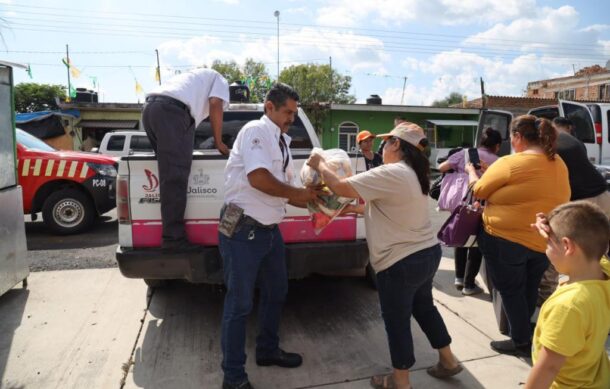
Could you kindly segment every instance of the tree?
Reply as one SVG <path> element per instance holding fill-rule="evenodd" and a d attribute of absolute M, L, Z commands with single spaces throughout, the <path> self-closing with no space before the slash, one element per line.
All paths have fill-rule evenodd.
<path fill-rule="evenodd" d="M 293 65 L 283 70 L 280 74 L 279 80 L 293 87 L 298 93 L 300 97 L 300 102 L 315 128 L 319 132 L 328 112 L 328 103 L 351 104 L 357 100 L 354 96 L 349 94 L 349 90 L 351 86 L 351 76 L 343 76 L 328 65 L 302 64 L 304 65 Z"/>
<path fill-rule="evenodd" d="M 441 100 L 435 100 L 431 105 L 434 107 L 448 107 L 455 104 L 461 104 L 463 101 L 464 95 L 461 94 L 457 92 L 452 92 L 445 98 Z"/>
<path fill-rule="evenodd" d="M 264 64 L 253 60 L 252 58 L 247 58 L 242 69 L 235 61 L 223 62 L 216 60 L 212 64 L 211 68 L 217 71 L 226 78 L 229 83 L 239 81 L 247 85 L 250 90 L 250 101 L 254 103 L 263 102 L 266 94 L 272 84 L 271 80 L 267 72 Z"/>
<path fill-rule="evenodd" d="M 55 101 L 56 97 L 64 97 L 66 93 L 66 87 L 62 85 L 56 85 L 32 83 L 21 83 L 15 86 L 15 108 L 16 112 L 31 112 L 49 110 L 57 110 L 59 108 Z"/>
<path fill-rule="evenodd" d="M 308 105 L 323 102 L 330 102 L 342 104 L 348 104 L 353 103 L 357 100 L 353 95 L 349 95 L 349 90 L 351 86 L 351 77 L 341 75 L 329 65 L 304 64 L 302 65 L 293 65 L 281 71 L 279 79 L 280 81 L 292 86 L 299 94 L 302 105 Z"/>
<path fill-rule="evenodd" d="M 241 70 L 235 61 L 226 62 L 222 62 L 219 60 L 215 60 L 212 65 L 211 68 L 219 73 L 230 83 L 241 80 L 243 76 Z"/>

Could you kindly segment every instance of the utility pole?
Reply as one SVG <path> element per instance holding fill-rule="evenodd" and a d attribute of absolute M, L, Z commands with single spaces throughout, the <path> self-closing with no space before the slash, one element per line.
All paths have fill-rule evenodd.
<path fill-rule="evenodd" d="M 486 100 L 484 84 L 482 77 L 480 77 L 481 94 L 482 108 L 486 108 Z"/>
<path fill-rule="evenodd" d="M 280 75 L 279 67 L 280 59 L 279 61 L 280 55 L 280 45 L 279 38 L 280 40 L 279 31 L 279 19 L 280 13 L 277 9 L 274 13 L 274 15 L 277 19 L 277 82 L 279 82 L 279 73 Z"/>
<path fill-rule="evenodd" d="M 68 88 L 66 102 L 71 102 L 71 88 L 70 69 L 70 65 L 69 50 L 69 46 L 70 45 L 66 44 L 66 57 L 67 67 L 66 65 L 67 70 Z"/>
<path fill-rule="evenodd" d="M 160 86 L 161 84 L 161 80 L 160 67 L 159 56 L 158 49 L 155 49 L 156 54 L 157 66 L 156 70 L 157 74 L 158 82 Z"/>
<path fill-rule="evenodd" d="M 401 102 L 400 104 L 403 105 L 403 102 L 405 90 L 407 79 L 409 77 L 405 76 L 402 78 L 404 78 L 403 87 L 402 91 Z"/>

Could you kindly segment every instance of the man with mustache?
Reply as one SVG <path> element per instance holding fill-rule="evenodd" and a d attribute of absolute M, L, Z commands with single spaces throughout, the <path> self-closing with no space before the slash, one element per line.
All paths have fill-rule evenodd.
<path fill-rule="evenodd" d="M 260 287 L 259 334 L 256 339 L 256 364 L 262 366 L 299 367 L 303 360 L 299 354 L 285 352 L 279 346 L 278 332 L 281 310 L 287 294 L 288 284 L 284 242 L 278 225 L 286 214 L 286 203 L 304 208 L 309 201 L 316 201 L 319 191 L 309 188 L 299 188 L 293 185 L 295 176 L 290 149 L 290 137 L 286 135 L 297 114 L 299 96 L 289 85 L 278 83 L 271 88 L 266 97 L 264 105 L 265 113 L 260 119 L 247 123 L 236 137 L 225 171 L 225 204 L 221 212 L 221 221 L 219 229 L 219 247 L 223 260 L 224 280 L 227 290 L 225 298 L 222 325 L 221 346 L 223 354 L 222 367 L 224 374 L 223 389 L 252 389 L 244 368 L 246 360 L 245 345 L 247 316 L 252 312 L 255 286 Z"/>

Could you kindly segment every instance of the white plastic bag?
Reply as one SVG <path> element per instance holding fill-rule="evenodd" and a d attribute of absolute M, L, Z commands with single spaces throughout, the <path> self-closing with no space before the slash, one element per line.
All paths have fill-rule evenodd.
<path fill-rule="evenodd" d="M 325 186 L 322 179 L 315 170 L 304 164 L 301 170 L 300 175 L 303 185 L 310 187 L 322 185 L 324 191 L 329 194 L 326 196 L 322 196 L 322 204 L 312 202 L 308 204 L 308 209 L 311 216 L 312 225 L 316 234 L 318 234 L 339 215 L 345 206 L 354 199 L 337 196 L 329 188 Z M 341 178 L 352 176 L 352 171 L 351 162 L 347 153 L 341 149 L 335 149 L 323 150 L 320 148 L 315 148 L 311 151 L 311 155 L 320 154 L 324 159 L 329 167 Z"/>

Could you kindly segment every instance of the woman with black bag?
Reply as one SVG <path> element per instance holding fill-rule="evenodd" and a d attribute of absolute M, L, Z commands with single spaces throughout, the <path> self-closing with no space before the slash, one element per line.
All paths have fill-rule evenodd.
<path fill-rule="evenodd" d="M 454 285 L 466 296 L 474 295 L 482 293 L 483 289 L 476 284 L 475 279 L 479 271 L 482 260 L 482 255 L 478 247 L 454 247 L 455 271 L 455 278 Z M 465 170 L 465 165 L 470 159 L 467 154 L 469 150 L 465 148 L 463 152 L 457 152 L 453 154 L 444 162 L 439 166 L 439 170 L 443 173 L 449 175 L 463 175 L 462 180 L 451 180 L 452 184 L 457 186 L 451 189 L 448 185 L 443 185 L 444 194 L 450 192 L 455 197 L 446 202 L 447 206 L 444 210 L 452 212 L 461 201 L 465 194 L 468 184 L 468 175 Z M 473 150 L 478 153 L 478 158 L 481 162 L 481 167 L 484 169 L 497 160 L 500 147 L 502 142 L 502 138 L 500 133 L 489 126 L 485 130 L 482 136 L 479 148 Z M 455 188 L 459 185 L 463 185 L 463 187 Z M 444 202 L 439 201 L 439 206 Z"/>

